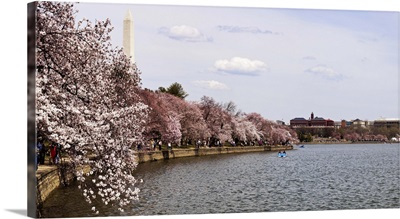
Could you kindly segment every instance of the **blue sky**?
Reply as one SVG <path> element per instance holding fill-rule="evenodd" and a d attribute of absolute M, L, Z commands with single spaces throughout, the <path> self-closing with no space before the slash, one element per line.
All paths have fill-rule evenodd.
<path fill-rule="evenodd" d="M 243 112 L 258 112 L 268 119 L 288 121 L 296 117 L 308 118 L 311 112 L 318 116 L 335 120 L 345 120 L 362 119 L 373 120 L 383 117 L 389 118 L 398 117 L 398 61 L 399 13 L 376 11 L 285 9 L 277 9 L 254 7 L 169 6 L 163 5 L 113 4 L 81 3 L 75 6 L 79 9 L 78 20 L 82 17 L 102 20 L 110 17 L 113 27 L 112 40 L 114 46 L 122 47 L 122 21 L 128 9 L 132 12 L 135 24 L 135 56 L 138 68 L 142 71 L 142 79 L 143 87 L 155 89 L 161 86 L 167 87 L 174 82 L 181 83 L 189 95 L 188 100 L 199 100 L 204 95 L 210 96 L 221 102 L 234 101 Z"/>

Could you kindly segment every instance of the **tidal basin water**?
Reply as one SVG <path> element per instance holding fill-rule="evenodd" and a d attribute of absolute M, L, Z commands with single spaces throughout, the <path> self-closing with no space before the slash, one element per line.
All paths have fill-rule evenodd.
<path fill-rule="evenodd" d="M 145 163 L 139 165 L 136 172 L 137 177 L 143 179 L 143 183 L 137 185 L 141 189 L 140 201 L 132 203 L 128 211 L 121 213 L 113 206 L 99 206 L 100 216 L 117 215 L 158 215 L 224 213 L 294 211 L 306 211 L 311 210 L 400 208 L 400 187 L 399 183 L 400 169 L 400 148 L 398 144 L 339 144 L 337 145 L 307 145 L 303 148 L 295 147 L 295 150 L 287 151 L 288 157 L 279 159 L 276 152 L 262 152 L 183 158 L 171 160 Z M 64 188 L 60 188 L 53 192 L 43 205 L 42 217 L 86 216 L 94 216 L 89 205 L 84 202 L 75 185 Z"/>

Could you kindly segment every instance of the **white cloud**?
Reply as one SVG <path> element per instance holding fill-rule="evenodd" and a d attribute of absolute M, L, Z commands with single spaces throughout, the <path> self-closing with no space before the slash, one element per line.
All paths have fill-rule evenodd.
<path fill-rule="evenodd" d="M 206 36 L 197 29 L 197 28 L 185 25 L 180 25 L 178 26 L 174 26 L 169 28 L 165 27 L 161 27 L 159 30 L 159 33 L 164 35 L 172 39 L 188 42 L 209 42 L 213 39 Z"/>
<path fill-rule="evenodd" d="M 270 30 L 264 30 L 254 26 L 234 26 L 224 25 L 220 25 L 216 27 L 219 29 L 217 30 L 232 33 L 244 33 L 263 34 L 278 34 L 280 33 L 275 33 Z"/>
<path fill-rule="evenodd" d="M 305 56 L 301 59 L 306 60 L 316 60 L 316 57 L 312 56 Z"/>
<path fill-rule="evenodd" d="M 259 72 L 265 71 L 267 68 L 266 64 L 264 62 L 257 60 L 252 60 L 245 58 L 238 57 L 234 57 L 229 60 L 225 59 L 221 60 L 217 60 L 214 65 L 215 68 L 219 71 L 235 74 L 251 75 L 255 75 Z"/>
<path fill-rule="evenodd" d="M 320 76 L 326 79 L 333 80 L 340 80 L 344 77 L 343 76 L 331 68 L 328 67 L 323 65 L 320 65 L 309 68 L 304 72 L 312 73 L 312 74 Z"/>
<path fill-rule="evenodd" d="M 228 86 L 223 83 L 216 81 L 212 80 L 208 81 L 204 80 L 196 80 L 198 81 L 193 81 L 193 84 L 196 86 L 208 89 L 221 90 L 227 90 L 229 89 Z"/>

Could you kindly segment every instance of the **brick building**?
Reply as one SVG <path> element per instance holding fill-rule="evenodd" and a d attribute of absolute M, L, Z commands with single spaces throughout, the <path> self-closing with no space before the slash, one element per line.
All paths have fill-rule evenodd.
<path fill-rule="evenodd" d="M 311 113 L 311 115 L 309 119 L 307 120 L 304 118 L 298 117 L 291 120 L 290 121 L 290 125 L 292 128 L 301 127 L 333 127 L 335 126 L 334 121 L 329 119 L 325 119 L 321 117 L 314 117 L 314 113 Z"/>

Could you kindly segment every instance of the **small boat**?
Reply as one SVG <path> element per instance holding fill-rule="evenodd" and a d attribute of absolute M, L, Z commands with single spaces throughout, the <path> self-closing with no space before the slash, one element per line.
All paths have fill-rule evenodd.
<path fill-rule="evenodd" d="M 287 156 L 286 153 L 278 153 L 278 157 L 286 157 Z"/>
<path fill-rule="evenodd" d="M 300 145 L 299 148 L 305 148 L 304 145 Z"/>

